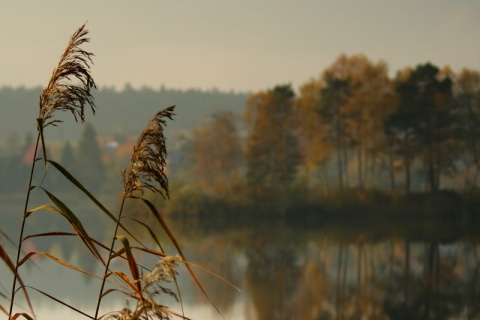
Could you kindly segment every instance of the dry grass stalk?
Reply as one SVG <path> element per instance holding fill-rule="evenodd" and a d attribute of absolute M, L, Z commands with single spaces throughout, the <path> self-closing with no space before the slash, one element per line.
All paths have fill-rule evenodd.
<path fill-rule="evenodd" d="M 166 124 L 165 117 L 172 120 L 174 105 L 157 113 L 150 121 L 145 129 L 140 136 L 134 148 L 128 173 L 123 172 L 124 197 L 130 197 L 134 191 L 140 191 L 143 193 L 145 188 L 159 193 L 164 197 L 169 198 L 168 184 L 168 180 L 165 173 L 167 152 L 166 147 L 166 141 L 163 131 Z M 158 183 L 160 188 L 156 187 Z"/>
<path fill-rule="evenodd" d="M 90 92 L 90 88 L 96 88 L 95 83 L 90 74 L 90 64 L 93 64 L 92 59 L 93 54 L 80 48 L 81 45 L 90 40 L 87 36 L 88 31 L 83 24 L 71 37 L 69 42 L 61 57 L 59 62 L 54 70 L 47 86 L 41 94 L 39 103 L 40 107 L 37 122 L 38 135 L 33 158 L 35 161 L 41 137 L 45 167 L 47 166 L 47 159 L 43 133 L 43 128 L 51 124 L 54 125 L 62 121 L 52 117 L 56 110 L 71 111 L 76 121 L 84 122 L 84 111 L 85 105 L 90 105 L 93 113 L 95 113 L 95 104 Z M 14 303 L 22 243 L 26 220 L 26 216 L 32 185 L 33 174 L 35 169 L 35 162 L 34 160 L 31 169 L 22 222 L 18 245 L 14 277 L 10 301 L 9 320 L 18 316 L 16 315 L 12 316 Z M 82 86 L 78 86 L 72 83 L 74 79 L 78 80 Z"/>
<path fill-rule="evenodd" d="M 112 312 L 104 316 L 106 320 L 126 320 L 169 319 L 173 316 L 176 318 L 189 319 L 185 316 L 175 313 L 167 307 L 158 303 L 155 298 L 163 294 L 167 294 L 178 301 L 176 294 L 171 290 L 163 285 L 173 282 L 177 274 L 176 270 L 178 266 L 177 262 L 183 260 L 179 257 L 169 256 L 168 255 L 158 261 L 152 271 L 143 273 L 140 280 L 142 283 L 142 299 L 136 298 L 134 300 L 135 306 L 131 309 L 127 307 L 119 311 Z"/>
<path fill-rule="evenodd" d="M 94 319 L 98 319 L 98 313 L 104 291 L 105 281 L 108 276 L 110 262 L 114 254 L 114 247 L 123 210 L 125 199 L 132 196 L 135 190 L 143 193 L 146 189 L 159 193 L 164 197 L 169 197 L 168 184 L 168 179 L 165 172 L 167 151 L 166 146 L 166 140 L 164 134 L 164 126 L 166 126 L 166 122 L 164 118 L 168 118 L 172 120 L 174 105 L 158 112 L 149 122 L 144 130 L 139 137 L 132 154 L 129 171 L 123 170 L 123 177 L 122 182 L 124 186 L 123 197 L 118 216 L 110 251 L 105 270 Z M 130 261 L 134 261 L 131 257 Z"/>
<path fill-rule="evenodd" d="M 40 96 L 40 105 L 39 118 L 42 119 L 44 127 L 50 124 L 55 125 L 62 120 L 53 119 L 53 114 L 56 110 L 71 111 L 76 121 L 80 120 L 83 123 L 85 119 L 84 114 L 84 109 L 85 105 L 89 105 L 95 115 L 95 104 L 90 92 L 90 88 L 96 88 L 95 82 L 90 74 L 90 64 L 93 64 L 92 59 L 93 54 L 80 48 L 80 46 L 90 40 L 87 36 L 88 32 L 83 24 L 71 37 L 69 43 L 61 57 L 57 66 L 53 71 L 49 83 Z M 79 80 L 82 86 L 78 86 L 72 83 L 73 78 Z"/>

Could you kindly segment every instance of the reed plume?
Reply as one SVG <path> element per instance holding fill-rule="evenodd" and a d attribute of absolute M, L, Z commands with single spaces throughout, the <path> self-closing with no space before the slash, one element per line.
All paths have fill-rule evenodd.
<path fill-rule="evenodd" d="M 90 74 L 90 65 L 93 64 L 92 58 L 93 54 L 80 48 L 81 45 L 91 40 L 87 37 L 88 31 L 83 24 L 71 37 L 69 43 L 62 55 L 58 64 L 54 70 L 47 86 L 43 91 L 40 97 L 40 103 L 39 118 L 42 119 L 43 126 L 55 125 L 62 120 L 53 119 L 53 115 L 56 110 L 69 111 L 73 114 L 75 121 L 81 120 L 82 124 L 85 120 L 84 106 L 88 104 L 95 115 L 95 104 L 90 90 L 97 87 L 94 81 Z M 82 84 L 80 86 L 72 82 L 73 78 L 77 80 Z"/>
<path fill-rule="evenodd" d="M 133 152 L 128 173 L 123 171 L 124 196 L 128 197 L 132 195 L 134 191 L 140 191 L 143 193 L 145 188 L 159 193 L 165 198 L 169 198 L 168 183 L 168 179 L 165 173 L 167 152 L 166 146 L 166 142 L 163 130 L 166 125 L 165 117 L 172 119 L 174 107 L 173 106 L 160 111 L 151 119 L 146 127 L 139 137 Z"/>

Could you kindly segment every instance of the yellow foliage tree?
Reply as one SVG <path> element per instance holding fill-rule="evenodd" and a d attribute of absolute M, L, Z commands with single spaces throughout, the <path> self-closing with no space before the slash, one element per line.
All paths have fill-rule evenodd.
<path fill-rule="evenodd" d="M 245 154 L 247 163 L 247 180 L 250 185 L 260 187 L 274 187 L 287 188 L 295 178 L 301 157 L 299 150 L 298 125 L 296 118 L 294 93 L 289 84 L 275 87 L 271 90 L 254 94 L 247 102 L 247 108 L 245 114 L 245 121 L 248 131 Z"/>

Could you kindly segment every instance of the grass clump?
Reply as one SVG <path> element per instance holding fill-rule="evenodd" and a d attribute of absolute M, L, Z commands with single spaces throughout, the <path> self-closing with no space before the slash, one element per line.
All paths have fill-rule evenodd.
<path fill-rule="evenodd" d="M 186 315 L 173 312 L 169 308 L 158 303 L 157 295 L 169 295 L 182 304 L 180 291 L 176 282 L 176 270 L 179 264 L 184 264 L 189 274 L 206 296 L 206 293 L 157 207 L 148 199 L 143 196 L 145 191 L 159 195 L 165 199 L 169 198 L 168 178 L 165 172 L 167 154 L 165 133 L 166 119 L 173 119 L 174 106 L 162 110 L 155 114 L 139 137 L 133 149 L 129 170 L 123 170 L 123 189 L 121 205 L 117 217 L 100 201 L 73 175 L 59 163 L 48 159 L 45 146 L 44 129 L 50 125 L 57 126 L 62 122 L 55 117 L 56 111 L 68 111 L 72 113 L 75 121 L 83 123 L 85 119 L 85 108 L 89 107 L 94 115 L 97 108 L 90 90 L 96 87 L 90 72 L 93 54 L 82 49 L 82 45 L 89 42 L 88 31 L 83 24 L 72 36 L 40 98 L 39 115 L 37 119 L 38 135 L 25 200 L 25 204 L 17 249 L 16 261 L 10 258 L 4 245 L 0 242 L 0 259 L 6 264 L 13 275 L 13 283 L 10 295 L 0 293 L 10 301 L 9 310 L 0 304 L 0 313 L 7 314 L 9 320 L 20 318 L 36 319 L 34 309 L 30 301 L 28 292 L 32 290 L 60 304 L 73 310 L 83 317 L 93 319 L 169 319 L 173 317 L 187 319 Z M 34 256 L 39 256 L 100 281 L 95 314 L 91 315 L 77 307 L 49 294 L 42 289 L 29 286 L 21 279 L 21 267 L 30 262 Z M 106 216 L 115 227 L 111 243 L 107 245 L 91 236 L 79 217 L 66 203 L 42 185 L 43 179 L 38 185 L 34 184 L 34 173 L 39 162 L 38 151 L 41 146 L 43 151 L 42 155 L 45 175 L 53 168 L 59 172 L 75 187 L 77 192 L 86 196 L 95 206 L 98 211 Z M 96 274 L 80 268 L 48 252 L 38 251 L 24 252 L 22 247 L 26 240 L 53 237 L 73 237 L 77 238 L 87 249 L 91 256 L 103 270 L 103 274 Z M 33 215 L 42 215 L 46 212 L 52 212 L 67 220 L 73 231 L 57 230 L 25 235 L 26 225 L 29 217 Z M 119 294 L 129 302 L 126 308 L 100 315 L 100 306 L 103 300 L 112 293 Z M 128 216 L 124 205 L 127 198 L 139 203 L 149 212 L 148 221 Z M 28 312 L 14 312 L 15 299 L 19 291 L 23 291 L 29 305 Z M 177 249 L 175 255 L 165 252 L 160 241 L 160 235 L 154 230 L 162 230 Z M 44 194 L 50 202 L 30 209 L 30 197 L 32 192 Z M 126 218 L 132 221 L 150 236 L 150 246 L 139 240 L 138 228 L 128 228 L 125 222 Z M 152 255 L 158 263 L 152 266 L 138 263 L 138 255 Z M 112 260 L 123 261 L 121 269 L 112 269 Z M 170 290 L 166 284 L 174 283 L 177 290 Z M 2 232 L 0 236 L 7 236 Z"/>

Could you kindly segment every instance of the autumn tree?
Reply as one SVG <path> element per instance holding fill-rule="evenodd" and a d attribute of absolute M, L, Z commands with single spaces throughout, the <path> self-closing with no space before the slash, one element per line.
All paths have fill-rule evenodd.
<path fill-rule="evenodd" d="M 325 86 L 321 91 L 321 98 L 319 108 L 320 113 L 324 127 L 327 133 L 327 138 L 331 143 L 336 152 L 339 187 L 341 189 L 348 184 L 348 172 L 346 175 L 346 170 L 348 163 L 348 150 L 351 143 L 351 137 L 348 132 L 345 107 L 350 95 L 350 83 L 348 79 L 343 79 L 337 78 L 332 74 L 326 73 L 324 77 L 325 82 Z"/>
<path fill-rule="evenodd" d="M 383 124 L 393 105 L 393 89 L 389 78 L 387 65 L 381 61 L 374 63 L 362 55 L 355 55 L 351 56 L 341 55 L 330 67 L 325 70 L 320 81 L 324 83 L 320 91 L 318 109 L 327 138 L 336 154 L 339 183 L 340 188 L 350 185 L 349 176 L 353 173 L 346 170 L 351 160 L 356 159 L 357 186 L 362 187 L 372 178 L 375 166 L 380 161 L 381 151 L 381 146 L 385 145 L 383 137 Z"/>
<path fill-rule="evenodd" d="M 279 85 L 268 91 L 256 93 L 248 99 L 245 115 L 245 122 L 248 129 L 248 135 L 246 141 L 246 154 L 247 170 L 246 174 L 247 182 L 251 185 L 261 187 L 276 187 L 287 188 L 294 180 L 300 160 L 298 133 L 295 114 L 295 95 L 290 85 Z"/>
<path fill-rule="evenodd" d="M 300 87 L 298 101 L 297 116 L 299 140 L 299 147 L 303 161 L 304 176 L 307 180 L 307 184 L 313 184 L 312 178 L 317 170 L 327 162 L 331 149 L 329 144 L 326 139 L 326 135 L 318 109 L 320 98 L 320 94 L 323 84 L 322 80 L 313 79 Z"/>
<path fill-rule="evenodd" d="M 232 188 L 238 179 L 240 163 L 241 163 L 241 147 L 234 115 L 230 112 L 218 112 L 213 115 L 213 121 L 200 127 L 195 130 L 191 143 L 192 165 L 192 173 L 196 183 L 206 190 L 211 190 L 219 194 L 223 194 L 231 192 Z"/>
<path fill-rule="evenodd" d="M 349 99 L 345 108 L 347 127 L 351 141 L 352 150 L 356 159 L 357 185 L 362 188 L 373 179 L 379 165 L 385 163 L 386 145 L 384 133 L 384 122 L 389 113 L 393 110 L 395 99 L 392 83 L 388 76 L 388 66 L 382 61 L 374 63 L 361 54 L 348 57 L 346 70 L 344 71 L 347 75 L 351 85 L 351 90 Z"/>

